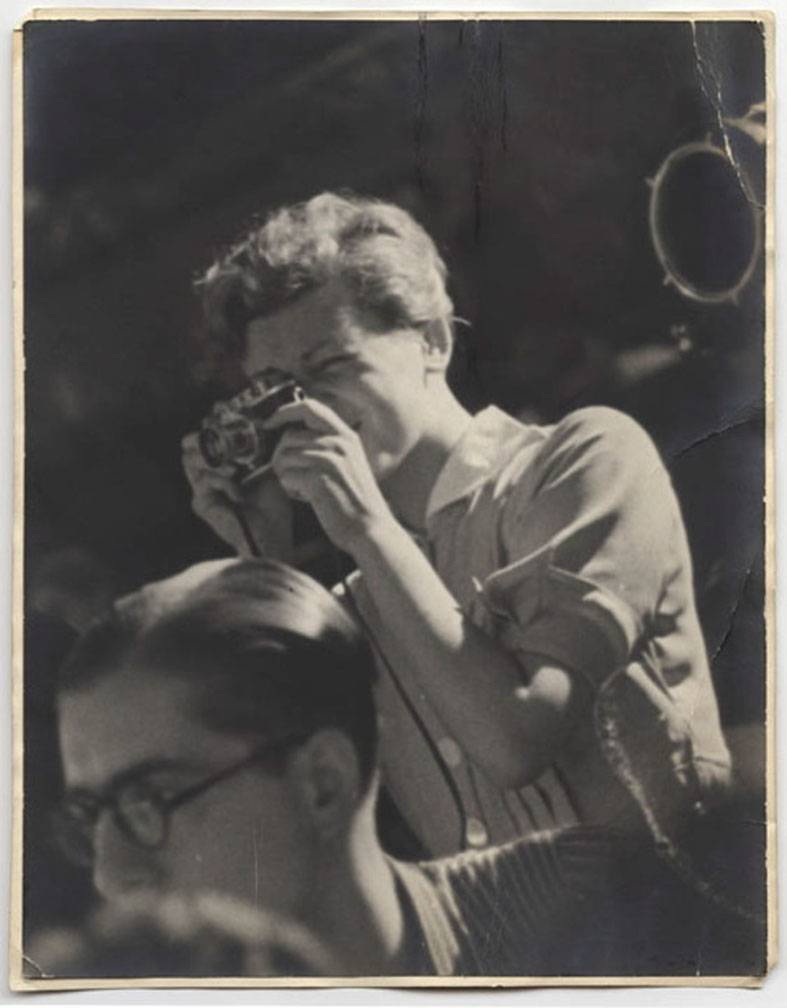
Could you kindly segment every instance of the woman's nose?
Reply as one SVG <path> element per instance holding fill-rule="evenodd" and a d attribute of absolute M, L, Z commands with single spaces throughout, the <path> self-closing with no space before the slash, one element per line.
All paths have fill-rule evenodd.
<path fill-rule="evenodd" d="M 107 901 L 117 901 L 135 892 L 160 889 L 164 879 L 156 852 L 144 849 L 126 837 L 116 824 L 110 812 L 105 812 L 96 824 L 94 843 L 93 883 L 97 892 Z"/>

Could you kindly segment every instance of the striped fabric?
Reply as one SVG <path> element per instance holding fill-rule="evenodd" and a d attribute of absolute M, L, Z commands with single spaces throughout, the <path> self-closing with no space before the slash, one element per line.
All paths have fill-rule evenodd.
<path fill-rule="evenodd" d="M 555 947 L 565 940 L 578 917 L 595 910 L 621 862 L 622 842 L 613 832 L 582 826 L 572 830 L 539 834 L 499 847 L 419 864 L 391 862 L 405 897 L 411 949 L 415 950 L 407 971 L 409 975 L 516 976 L 549 975 Z"/>

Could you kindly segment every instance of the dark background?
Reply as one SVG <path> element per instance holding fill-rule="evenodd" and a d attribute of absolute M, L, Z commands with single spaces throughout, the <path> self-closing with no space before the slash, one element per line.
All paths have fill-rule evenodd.
<path fill-rule="evenodd" d="M 446 259 L 459 326 L 453 386 L 472 409 L 492 401 L 528 419 L 548 422 L 581 405 L 603 403 L 626 409 L 649 430 L 664 454 L 682 503 L 694 555 L 698 602 L 725 724 L 738 755 L 756 780 L 764 700 L 763 551 L 763 261 L 735 304 L 700 305 L 665 285 L 648 230 L 648 179 L 676 146 L 707 137 L 722 144 L 725 121 L 764 99 L 763 36 L 755 22 L 461 22 L 157 21 L 31 22 L 24 27 L 27 695 L 28 866 L 47 865 L 36 838 L 55 789 L 49 684 L 73 626 L 81 626 L 106 597 L 225 550 L 191 513 L 178 445 L 216 397 L 232 389 L 232 374 L 213 375 L 203 356 L 193 280 L 256 214 L 337 187 L 394 200 L 411 210 L 433 235 Z M 26 872 L 28 923 L 70 916 L 81 898 L 80 880 L 52 882 L 43 869 Z M 762 200 L 764 153 L 743 133 L 727 130 L 736 157 Z"/>

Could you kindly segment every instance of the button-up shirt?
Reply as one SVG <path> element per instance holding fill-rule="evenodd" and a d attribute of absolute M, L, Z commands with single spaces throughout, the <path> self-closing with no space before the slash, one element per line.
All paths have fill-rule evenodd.
<path fill-rule="evenodd" d="M 667 820 L 726 781 L 730 767 L 693 597 L 692 566 L 680 510 L 667 473 L 652 441 L 634 421 L 613 409 L 595 407 L 578 410 L 554 426 L 527 425 L 491 406 L 475 416 L 443 466 L 428 500 L 425 538 L 420 544 L 466 617 L 517 658 L 525 687 L 532 668 L 549 662 L 585 679 L 593 698 L 547 771 L 530 785 L 514 792 L 501 790 L 469 759 L 410 668 L 405 648 L 389 633 L 360 576 L 349 581 L 354 600 L 384 659 L 377 694 L 381 728 L 380 756 L 384 779 L 404 817 L 433 855 L 500 842 L 540 830 L 585 823 L 641 824 L 643 800 Z"/>

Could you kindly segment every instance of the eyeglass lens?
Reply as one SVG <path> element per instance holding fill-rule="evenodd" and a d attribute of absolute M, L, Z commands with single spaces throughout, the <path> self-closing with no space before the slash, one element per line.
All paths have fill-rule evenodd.
<path fill-rule="evenodd" d="M 143 783 L 132 782 L 119 791 L 110 805 L 117 826 L 128 838 L 142 847 L 154 849 L 163 844 L 166 833 L 166 815 L 161 798 Z M 56 841 L 62 852 L 71 862 L 81 866 L 88 866 L 92 863 L 94 850 L 94 833 L 102 806 L 94 802 L 76 800 L 68 802 L 56 812 L 54 825 Z"/>

